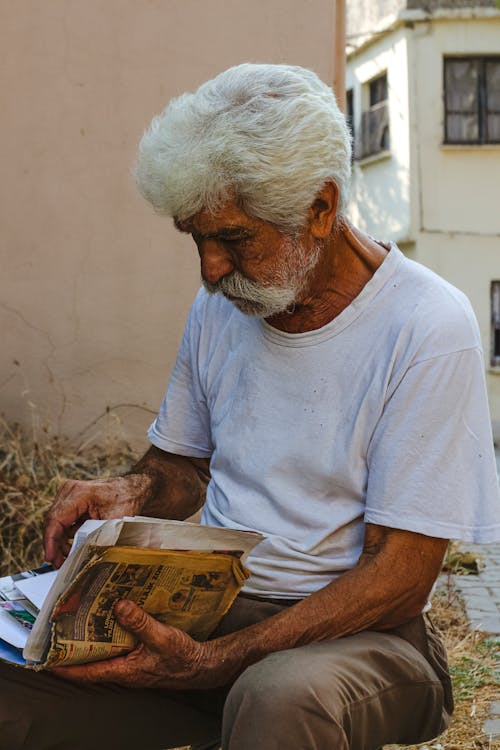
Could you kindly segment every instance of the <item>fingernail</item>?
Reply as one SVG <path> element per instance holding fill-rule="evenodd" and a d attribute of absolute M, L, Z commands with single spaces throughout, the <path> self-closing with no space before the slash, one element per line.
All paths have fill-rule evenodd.
<path fill-rule="evenodd" d="M 132 613 L 134 609 L 134 604 L 129 600 L 121 600 L 116 603 L 114 609 L 115 615 L 120 618 L 128 618 Z"/>

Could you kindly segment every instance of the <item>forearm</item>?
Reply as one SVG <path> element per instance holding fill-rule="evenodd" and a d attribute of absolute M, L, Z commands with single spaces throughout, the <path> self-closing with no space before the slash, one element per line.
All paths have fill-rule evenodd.
<path fill-rule="evenodd" d="M 215 662 L 224 661 L 224 679 L 231 681 L 248 666 L 272 652 L 296 647 L 317 641 L 338 638 L 368 629 L 385 630 L 403 624 L 421 612 L 433 582 L 437 576 L 446 547 L 446 541 L 427 538 L 431 544 L 422 537 L 425 549 L 408 549 L 405 555 L 404 544 L 388 545 L 372 554 L 366 550 L 355 568 L 297 604 L 257 624 L 211 642 L 211 657 Z M 421 536 L 408 533 L 410 537 Z"/>
<path fill-rule="evenodd" d="M 70 679 L 89 681 L 111 682 L 132 687 L 151 687 L 179 689 L 209 689 L 233 682 L 244 669 L 270 653 L 317 641 L 337 638 L 369 628 L 384 630 L 407 621 L 420 612 L 440 568 L 447 541 L 410 533 L 368 525 L 363 553 L 357 567 L 299 603 L 259 623 L 226 636 L 204 642 L 195 641 L 184 632 L 159 622 L 131 602 L 119 602 L 115 608 L 115 615 L 122 626 L 138 638 L 140 646 L 126 656 L 57 670 L 59 674 Z"/>
<path fill-rule="evenodd" d="M 152 446 L 127 474 L 136 476 L 143 486 L 146 499 L 141 509 L 141 514 L 156 517 L 182 520 L 194 514 L 203 504 L 205 499 L 206 487 L 210 478 L 208 459 L 197 459 L 171 454 Z"/>

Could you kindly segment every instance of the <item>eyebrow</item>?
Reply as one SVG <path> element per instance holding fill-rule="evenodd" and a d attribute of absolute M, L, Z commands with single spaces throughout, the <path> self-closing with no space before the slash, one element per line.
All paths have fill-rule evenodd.
<path fill-rule="evenodd" d="M 249 237 L 251 234 L 247 228 L 243 227 L 223 227 L 211 233 L 203 234 L 198 234 L 194 231 L 193 234 L 197 234 L 201 239 L 206 240 L 220 238 L 224 238 L 228 239 L 233 238 Z"/>
<path fill-rule="evenodd" d="M 251 237 L 252 233 L 248 228 L 241 226 L 237 227 L 233 226 L 222 227 L 213 232 L 211 232 L 204 234 L 198 233 L 188 226 L 174 220 L 174 224 L 177 230 L 183 233 L 187 233 L 197 237 L 202 240 L 219 239 L 232 239 L 241 238 L 247 239 Z"/>

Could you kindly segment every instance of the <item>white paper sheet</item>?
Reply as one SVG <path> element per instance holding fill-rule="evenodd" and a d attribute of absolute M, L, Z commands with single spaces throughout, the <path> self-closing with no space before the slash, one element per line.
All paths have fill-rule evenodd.
<path fill-rule="evenodd" d="M 30 632 L 27 628 L 25 628 L 18 622 L 6 611 L 0 608 L 0 637 L 15 647 L 20 649 L 24 648 Z"/>
<path fill-rule="evenodd" d="M 38 609 L 40 609 L 57 575 L 58 571 L 54 570 L 40 575 L 16 581 L 16 588 L 18 588 L 28 600 L 32 602 Z"/>

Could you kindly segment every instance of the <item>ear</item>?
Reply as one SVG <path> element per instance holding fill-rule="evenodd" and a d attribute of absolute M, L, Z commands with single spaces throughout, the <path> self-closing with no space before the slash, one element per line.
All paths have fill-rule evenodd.
<path fill-rule="evenodd" d="M 332 181 L 328 181 L 318 194 L 309 209 L 308 215 L 309 221 L 309 229 L 312 235 L 318 239 L 324 239 L 330 236 L 337 215 L 338 197 L 338 190 L 337 185 Z"/>

